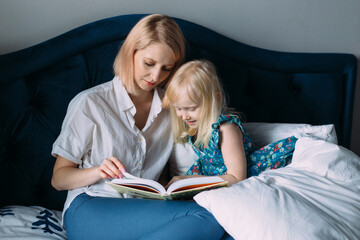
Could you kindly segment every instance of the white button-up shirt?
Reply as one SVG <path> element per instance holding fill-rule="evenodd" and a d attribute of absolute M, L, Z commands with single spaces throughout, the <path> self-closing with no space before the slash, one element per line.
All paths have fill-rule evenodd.
<path fill-rule="evenodd" d="M 161 98 L 163 94 L 163 90 L 159 88 L 155 89 L 150 112 L 144 128 L 140 130 L 136 127 L 134 117 L 136 109 L 120 79 L 116 77 L 111 81 L 91 88 L 80 93 L 70 102 L 67 113 L 62 126 L 61 133 L 53 145 L 52 155 L 56 157 L 59 155 L 79 165 L 79 167 L 84 169 L 100 165 L 104 159 L 113 156 L 117 157 L 123 164 L 128 172 L 139 177 L 157 180 L 159 177 L 170 155 L 173 144 L 173 140 L 170 125 L 169 111 L 161 108 Z M 107 196 L 120 197 L 122 196 L 104 182 L 108 180 L 104 179 L 93 185 L 80 188 L 69 191 L 65 205 L 64 212 L 76 196 L 84 192 L 93 196 Z"/>

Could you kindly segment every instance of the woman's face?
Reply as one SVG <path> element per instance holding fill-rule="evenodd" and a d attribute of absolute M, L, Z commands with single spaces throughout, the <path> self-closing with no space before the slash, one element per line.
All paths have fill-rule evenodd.
<path fill-rule="evenodd" d="M 172 50 L 168 45 L 161 43 L 153 43 L 143 49 L 136 51 L 134 55 L 134 79 L 137 86 L 141 89 L 145 91 L 151 91 L 158 85 L 168 78 L 172 70 L 175 65 L 175 56 Z"/>

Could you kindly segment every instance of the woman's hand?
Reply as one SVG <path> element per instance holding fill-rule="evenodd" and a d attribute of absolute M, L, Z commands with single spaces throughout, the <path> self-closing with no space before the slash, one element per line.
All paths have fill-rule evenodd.
<path fill-rule="evenodd" d="M 122 177 L 122 172 L 125 172 L 125 169 L 123 165 L 120 160 L 115 157 L 111 157 L 104 159 L 101 165 L 85 169 L 79 169 L 77 164 L 61 156 L 58 156 L 55 163 L 53 171 L 52 181 L 51 182 L 53 187 L 58 190 L 68 190 L 91 185 L 94 184 L 103 178 L 111 178 Z"/>
<path fill-rule="evenodd" d="M 120 160 L 113 156 L 110 157 L 105 159 L 104 159 L 99 168 L 98 172 L 100 177 L 103 178 L 122 178 L 124 177 L 122 173 L 122 172 L 126 172 L 124 165 L 122 164 Z"/>

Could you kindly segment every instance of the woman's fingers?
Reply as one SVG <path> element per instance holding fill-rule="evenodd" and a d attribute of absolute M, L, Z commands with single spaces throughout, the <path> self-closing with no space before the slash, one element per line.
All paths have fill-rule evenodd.
<path fill-rule="evenodd" d="M 102 164 L 100 166 L 100 171 L 99 173 L 102 178 L 122 178 L 123 176 L 122 172 L 125 172 L 125 168 L 121 162 L 121 161 L 117 159 L 118 158 L 112 156 L 103 160 Z"/>
<path fill-rule="evenodd" d="M 113 156 L 109 158 L 116 166 L 121 172 L 126 172 L 124 165 L 122 164 L 120 160 Z"/>
<path fill-rule="evenodd" d="M 105 159 L 100 167 L 100 170 L 105 173 L 107 178 L 116 178 L 120 173 L 118 172 L 120 172 L 109 160 Z"/>

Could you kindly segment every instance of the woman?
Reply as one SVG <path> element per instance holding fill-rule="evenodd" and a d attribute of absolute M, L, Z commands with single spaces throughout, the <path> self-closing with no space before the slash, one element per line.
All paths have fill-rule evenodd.
<path fill-rule="evenodd" d="M 151 15 L 140 20 L 130 32 L 119 52 L 114 63 L 115 76 L 113 80 L 80 93 L 71 101 L 58 138 L 54 143 L 52 154 L 57 158 L 53 172 L 52 185 L 58 190 L 69 190 L 64 209 L 64 223 L 69 239 L 169 239 L 219 239 L 224 232 L 212 215 L 194 202 L 182 201 L 165 201 L 123 198 L 106 184 L 107 178 L 122 178 L 122 172 L 128 171 L 135 176 L 157 180 L 169 157 L 173 143 L 168 112 L 161 108 L 161 99 L 164 92 L 157 86 L 164 86 L 184 60 L 185 50 L 184 38 L 177 24 L 169 17 L 161 15 Z"/>

